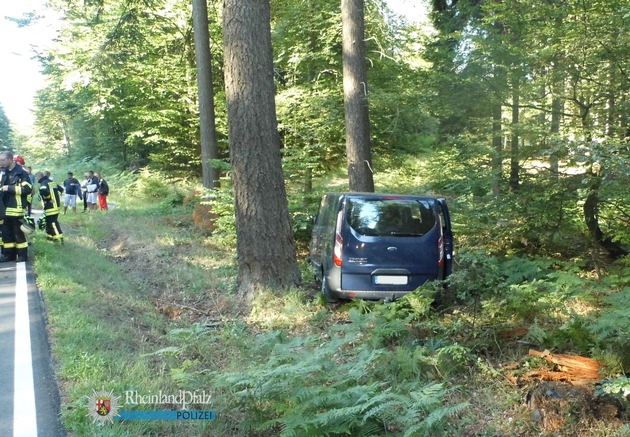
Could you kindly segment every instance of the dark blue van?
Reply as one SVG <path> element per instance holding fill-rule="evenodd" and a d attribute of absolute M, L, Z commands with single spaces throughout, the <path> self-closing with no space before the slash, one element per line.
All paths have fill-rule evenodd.
<path fill-rule="evenodd" d="M 336 302 L 340 299 L 361 298 L 375 300 L 394 300 L 416 289 L 429 280 L 444 280 L 452 271 L 453 237 L 448 209 L 444 199 L 440 198 L 410 195 L 363 193 L 327 193 L 323 197 L 314 225 L 310 247 L 309 261 L 317 278 L 321 280 L 322 291 L 328 302 Z"/>

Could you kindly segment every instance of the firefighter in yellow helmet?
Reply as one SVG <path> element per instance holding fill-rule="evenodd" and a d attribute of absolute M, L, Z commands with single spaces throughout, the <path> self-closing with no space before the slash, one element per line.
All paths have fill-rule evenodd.
<path fill-rule="evenodd" d="M 3 254 L 0 258 L 0 262 L 10 262 L 14 261 L 23 262 L 28 261 L 28 243 L 25 234 L 21 228 L 28 202 L 28 197 L 32 191 L 32 185 L 28 174 L 19 163 L 14 162 L 12 151 L 0 151 L 0 170 L 2 170 L 2 176 L 0 180 L 0 191 L 5 210 L 2 228 Z"/>
<path fill-rule="evenodd" d="M 43 205 L 46 226 L 45 229 L 48 240 L 59 241 L 63 244 L 63 233 L 58 221 L 58 217 L 61 210 L 60 193 L 63 193 L 64 188 L 51 179 L 44 173 L 40 171 L 34 176 L 39 185 L 39 192 Z"/>

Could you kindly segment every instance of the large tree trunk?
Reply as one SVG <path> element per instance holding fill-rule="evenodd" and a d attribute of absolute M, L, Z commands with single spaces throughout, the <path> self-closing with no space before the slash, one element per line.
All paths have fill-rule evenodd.
<path fill-rule="evenodd" d="M 283 174 L 274 98 L 273 66 L 270 25 L 270 0 L 225 0 L 223 14 L 224 50 L 228 123 L 235 202 L 235 211 L 237 235 L 238 274 L 237 283 L 239 291 L 250 300 L 258 289 L 266 287 L 288 288 L 300 283 L 300 273 L 296 259 L 296 248 L 291 226 Z"/>
<path fill-rule="evenodd" d="M 202 167 L 202 183 L 205 188 L 215 188 L 219 186 L 219 170 L 212 165 L 212 160 L 217 159 L 218 155 L 215 120 L 213 84 L 211 60 L 211 53 L 209 41 L 208 17 L 206 0 L 192 0 L 192 8 L 195 49 L 197 68 L 197 80 L 199 101 L 200 132 Z"/>
<path fill-rule="evenodd" d="M 350 190 L 355 191 L 374 192 L 374 185 L 372 167 L 367 90 L 367 72 L 365 56 L 364 25 L 364 0 L 341 0 L 342 18 L 343 78 L 347 158 Z"/>

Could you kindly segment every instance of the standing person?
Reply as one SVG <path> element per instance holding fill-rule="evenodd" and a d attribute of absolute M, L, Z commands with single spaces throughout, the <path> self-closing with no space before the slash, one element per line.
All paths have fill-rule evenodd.
<path fill-rule="evenodd" d="M 26 166 L 25 169 L 29 175 L 29 178 L 31 182 L 31 185 L 34 186 L 35 184 L 35 177 L 33 173 L 32 172 L 32 167 L 30 166 Z"/>
<path fill-rule="evenodd" d="M 0 183 L 2 199 L 5 209 L 5 214 L 2 226 L 2 238 L 4 250 L 2 256 L 0 256 L 0 262 L 13 262 L 11 261 L 26 262 L 28 259 L 28 243 L 25 235 L 21 228 L 22 223 L 28 203 L 27 198 L 32 192 L 32 187 L 28 174 L 19 163 L 14 162 L 12 152 L 3 150 L 0 154 L 0 168 L 4 169 Z"/>
<path fill-rule="evenodd" d="M 4 255 L 4 245 L 2 241 L 2 230 L 4 222 L 6 210 L 3 199 L 2 193 L 0 190 L 0 257 Z M 2 181 L 5 172 L 4 168 L 0 167 L 0 181 Z"/>
<path fill-rule="evenodd" d="M 67 172 L 67 178 L 64 180 L 63 185 L 65 193 L 64 198 L 64 207 L 63 214 L 65 215 L 68 207 L 71 207 L 73 212 L 76 213 L 77 197 L 81 198 L 81 183 L 73 176 L 73 172 Z"/>
<path fill-rule="evenodd" d="M 87 185 L 89 184 L 91 179 L 90 178 L 89 174 L 86 172 L 84 175 L 84 179 L 81 183 L 81 188 L 83 204 L 83 212 L 85 213 L 88 209 L 88 202 L 87 204 L 88 196 Z"/>
<path fill-rule="evenodd" d="M 87 200 L 88 210 L 92 211 L 96 210 L 97 206 L 97 194 L 98 186 L 99 182 L 95 175 L 93 171 L 88 171 L 89 180 L 86 186 L 87 190 L 87 196 L 88 196 Z"/>
<path fill-rule="evenodd" d="M 106 180 L 102 176 L 100 172 L 95 174 L 99 182 L 97 192 L 97 197 L 100 210 L 108 210 L 107 197 L 109 193 L 109 188 Z"/>
<path fill-rule="evenodd" d="M 53 241 L 60 241 L 63 245 L 63 234 L 58 221 L 58 216 L 60 212 L 60 194 L 64 191 L 63 187 L 58 186 L 57 183 L 52 180 L 41 171 L 34 175 L 39 184 L 39 193 L 41 197 L 45 216 L 46 229 L 47 239 Z"/>

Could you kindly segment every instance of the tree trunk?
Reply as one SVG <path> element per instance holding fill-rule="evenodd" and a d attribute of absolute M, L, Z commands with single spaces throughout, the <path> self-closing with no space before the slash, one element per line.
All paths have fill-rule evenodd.
<path fill-rule="evenodd" d="M 240 293 L 250 301 L 257 290 L 267 287 L 287 288 L 300 283 L 300 273 L 296 259 L 296 247 L 291 226 L 282 166 L 274 98 L 273 65 L 270 24 L 270 0 L 225 0 L 223 11 L 224 55 L 228 124 L 235 203 L 238 267 L 237 285 Z"/>
<path fill-rule="evenodd" d="M 341 0 L 342 22 L 343 80 L 346 140 L 349 186 L 351 191 L 374 192 L 371 152 L 367 90 L 367 72 L 365 54 L 364 27 L 364 0 Z"/>
<path fill-rule="evenodd" d="M 552 99 L 552 112 L 551 117 L 550 132 L 552 140 L 552 144 L 551 145 L 553 149 L 560 147 L 557 140 L 559 137 L 562 106 L 562 102 L 559 96 L 554 95 Z M 559 150 L 553 150 L 550 156 L 550 171 L 553 179 L 558 179 L 559 173 Z"/>
<path fill-rule="evenodd" d="M 600 226 L 599 219 L 599 208 L 600 204 L 599 191 L 601 186 L 604 169 L 599 162 L 590 162 L 591 169 L 589 173 L 591 180 L 590 189 L 583 206 L 584 219 L 590 235 L 593 241 L 600 247 L 607 251 L 610 256 L 615 259 L 628 255 L 628 252 L 619 242 L 613 241 L 605 235 Z M 586 144 L 592 144 L 593 139 L 591 131 L 592 127 L 592 123 L 590 117 L 590 105 L 581 105 L 581 112 L 582 126 L 585 133 L 585 140 Z M 597 172 L 593 169 L 597 167 Z"/>
<path fill-rule="evenodd" d="M 68 131 L 66 127 L 66 124 L 62 122 L 61 124 L 60 122 L 60 127 L 62 131 L 64 139 L 64 143 L 66 150 L 66 154 L 70 155 L 71 151 L 71 142 Z"/>
<path fill-rule="evenodd" d="M 512 84 L 512 93 L 513 97 L 512 102 L 512 128 L 510 152 L 510 167 L 509 186 L 511 191 L 515 191 L 518 190 L 520 184 L 519 147 L 519 127 L 520 81 L 518 75 L 514 73 Z"/>
<path fill-rule="evenodd" d="M 598 194 L 601 183 L 600 177 L 596 175 L 592 175 L 592 180 L 591 188 L 584 203 L 583 208 L 585 223 L 594 242 L 601 244 L 603 237 L 603 233 L 599 225 L 598 212 L 599 214 L 599 198 Z"/>
<path fill-rule="evenodd" d="M 500 190 L 502 178 L 503 145 L 502 124 L 502 107 L 500 103 L 495 103 L 492 108 L 493 123 L 492 130 L 493 130 L 492 145 L 494 155 L 492 161 L 493 182 L 492 189 L 493 193 L 496 197 L 500 194 Z"/>
<path fill-rule="evenodd" d="M 219 170 L 212 165 L 212 160 L 217 159 L 218 155 L 215 120 L 213 84 L 211 60 L 211 53 L 209 41 L 208 17 L 206 0 L 192 0 L 192 13 L 193 19 L 195 51 L 197 67 L 197 78 L 199 106 L 202 171 L 202 183 L 205 188 L 215 188 L 219 186 Z"/>
<path fill-rule="evenodd" d="M 312 153 L 314 140 L 310 138 L 309 142 L 311 147 L 307 147 L 306 155 L 307 165 L 304 171 L 304 193 L 311 193 L 313 190 L 313 170 L 310 164 L 313 159 Z M 307 62 L 307 79 L 309 90 L 309 95 L 313 92 L 317 68 L 313 57 L 308 57 Z M 319 32 L 311 26 L 310 27 L 308 42 L 308 51 L 312 53 L 316 52 L 318 49 L 317 45 L 319 38 Z M 315 16 L 318 7 L 317 0 L 308 0 L 308 11 L 311 16 Z"/>

